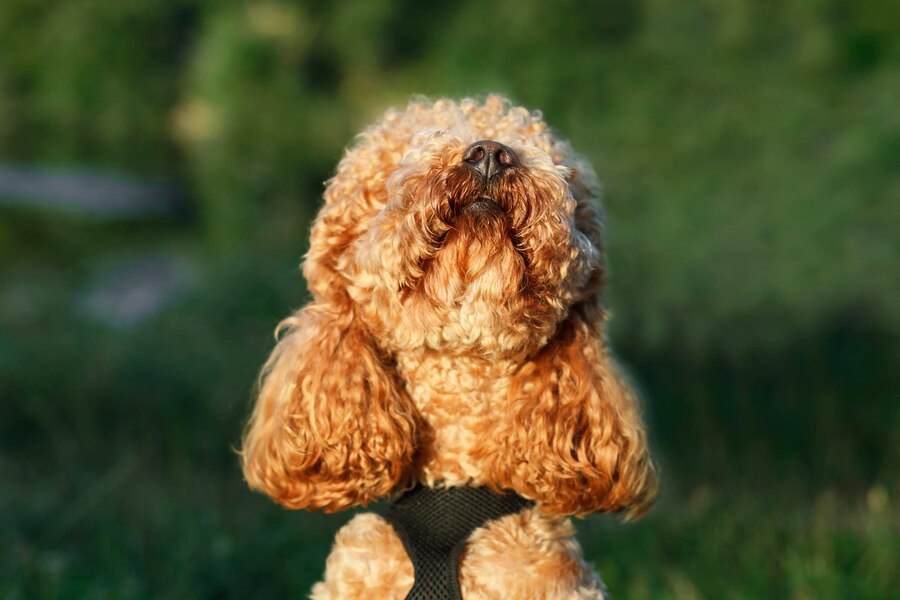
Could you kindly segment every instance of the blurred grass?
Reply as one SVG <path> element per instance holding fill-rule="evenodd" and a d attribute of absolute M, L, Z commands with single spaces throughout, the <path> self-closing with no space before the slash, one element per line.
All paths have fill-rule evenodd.
<path fill-rule="evenodd" d="M 333 534 L 349 515 L 320 516 L 284 511 L 244 489 L 233 450 L 249 406 L 249 387 L 270 346 L 270 329 L 303 292 L 292 261 L 240 255 L 210 263 L 197 291 L 174 308 L 133 330 L 112 330 L 78 320 L 58 308 L 79 286 L 62 271 L 42 273 L 40 287 L 47 295 L 30 307 L 33 312 L 8 330 L 0 347 L 0 386 L 8 399 L 0 410 L 0 478 L 0 534 L 8 550 L 0 561 L 0 592 L 8 598 L 110 597 L 282 597 L 304 593 L 321 574 Z M 900 557 L 896 476 L 896 426 L 871 416 L 890 412 L 896 375 L 867 360 L 881 351 L 875 346 L 860 358 L 855 382 L 869 381 L 870 389 L 831 389 L 831 396 L 809 396 L 810 390 L 830 388 L 830 384 L 772 357 L 748 371 L 746 366 L 673 364 L 654 370 L 665 358 L 635 366 L 648 398 L 655 446 L 663 461 L 665 488 L 658 508 L 641 522 L 624 526 L 610 518 L 591 517 L 579 524 L 586 553 L 619 598 L 887 598 L 900 582 L 893 566 Z M 818 339 L 810 346 L 828 347 Z"/>
<path fill-rule="evenodd" d="M 350 517 L 285 512 L 244 489 L 234 451 L 250 406 L 251 389 L 278 320 L 303 302 L 305 292 L 297 268 L 325 181 L 352 135 L 390 104 L 402 104 L 414 93 L 457 96 L 497 90 L 538 109 L 594 163 L 605 186 L 614 346 L 641 386 L 665 487 L 658 507 L 641 522 L 624 526 L 606 516 L 579 522 L 584 549 L 617 598 L 889 598 L 900 588 L 900 397 L 900 201 L 900 13 L 892 0 L 790 0 L 777 4 L 744 0 L 649 0 L 460 2 L 432 5 L 408 1 L 282 2 L 8 0 L 0 5 L 0 162 L 94 168 L 177 183 L 192 198 L 192 217 L 135 221 L 93 219 L 24 207 L 0 207 L 0 482 L 0 598 L 286 597 L 304 594 L 321 573 L 334 530 Z M 78 308 L 108 267 L 148 253 L 191 264 L 191 286 L 153 317 L 131 326 L 103 325 Z"/>

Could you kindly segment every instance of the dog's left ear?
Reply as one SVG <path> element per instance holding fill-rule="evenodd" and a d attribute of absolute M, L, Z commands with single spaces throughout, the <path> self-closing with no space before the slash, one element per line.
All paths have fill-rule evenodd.
<path fill-rule="evenodd" d="M 489 482 L 498 488 L 512 489 L 536 502 L 544 514 L 581 515 L 593 512 L 627 511 L 629 517 L 639 517 L 652 502 L 656 489 L 656 472 L 648 453 L 645 431 L 635 396 L 612 362 L 603 339 L 604 313 L 600 304 L 588 301 L 574 307 L 553 338 L 539 353 L 521 367 L 510 385 L 507 418 L 499 426 L 492 444 L 495 450 L 489 454 Z"/>
<path fill-rule="evenodd" d="M 313 225 L 303 271 L 313 300 L 278 326 L 279 340 L 261 374 L 254 411 L 246 429 L 241 452 L 244 474 L 250 487 L 263 492 L 286 507 L 331 512 L 371 502 L 410 482 L 420 417 L 393 364 L 392 357 L 383 352 L 359 317 L 357 307 L 347 294 L 348 279 L 340 272 L 339 263 L 384 202 L 384 181 L 379 175 L 390 170 L 379 153 L 392 157 L 380 139 L 378 144 L 361 144 L 349 150 L 325 190 L 325 202 Z"/>

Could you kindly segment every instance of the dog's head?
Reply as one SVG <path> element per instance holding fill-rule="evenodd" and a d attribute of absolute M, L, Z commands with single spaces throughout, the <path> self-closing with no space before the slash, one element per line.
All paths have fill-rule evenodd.
<path fill-rule="evenodd" d="M 593 201 L 594 179 L 590 169 L 550 132 L 540 116 L 492 95 L 482 104 L 472 101 L 413 102 L 405 111 L 390 111 L 348 150 L 327 187 L 324 204 L 312 228 L 310 249 L 303 268 L 313 300 L 281 324 L 284 332 L 264 369 L 258 400 L 244 440 L 244 471 L 249 483 L 289 507 L 337 510 L 379 498 L 416 477 L 416 457 L 422 457 L 423 422 L 396 365 L 399 353 L 424 351 L 505 360 L 516 365 L 492 430 L 470 450 L 481 472 L 476 479 L 500 489 L 514 489 L 552 515 L 625 510 L 640 514 L 653 498 L 655 478 L 636 401 L 610 359 L 604 342 L 605 312 L 600 298 L 604 278 L 600 247 L 600 221 Z"/>
<path fill-rule="evenodd" d="M 483 104 L 467 101 L 414 102 L 404 112 L 390 111 L 347 152 L 326 191 L 326 202 L 313 229 L 305 273 L 313 295 L 324 297 L 345 293 L 372 334 L 389 350 L 409 350 L 423 347 L 452 353 L 511 354 L 532 352 L 546 342 L 571 305 L 598 291 L 602 278 L 598 220 L 591 199 L 594 178 L 588 166 L 574 155 L 567 144 L 554 137 L 538 114 L 515 107 L 493 95 Z"/>

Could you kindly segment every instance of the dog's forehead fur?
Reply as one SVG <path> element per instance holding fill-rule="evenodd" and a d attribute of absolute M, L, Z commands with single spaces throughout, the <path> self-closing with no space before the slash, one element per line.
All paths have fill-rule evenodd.
<path fill-rule="evenodd" d="M 483 139 L 492 139 L 512 147 L 529 167 L 552 165 L 561 177 L 577 179 L 576 183 L 585 189 L 596 188 L 596 181 L 590 166 L 574 154 L 568 142 L 553 133 L 540 112 L 513 105 L 509 100 L 492 94 L 482 104 L 472 98 L 459 101 L 443 99 L 432 102 L 422 99 L 411 102 L 405 110 L 389 109 L 379 121 L 360 134 L 355 142 L 347 151 L 338 168 L 337 176 L 328 183 L 333 186 L 341 178 L 360 179 L 372 174 L 392 174 L 402 167 L 409 167 L 413 161 L 423 166 L 417 158 L 428 155 L 428 150 L 453 154 L 459 153 L 470 143 Z M 326 194 L 326 203 L 337 199 L 332 195 Z"/>
<path fill-rule="evenodd" d="M 385 114 L 381 121 L 360 135 L 360 146 L 370 142 L 381 147 L 397 145 L 401 147 L 419 143 L 421 137 L 436 132 L 446 132 L 464 141 L 473 142 L 479 139 L 493 139 L 506 143 L 522 140 L 535 145 L 561 163 L 566 152 L 564 145 L 552 135 L 540 112 L 512 106 L 510 102 L 498 96 L 491 96 L 482 104 L 468 98 L 457 103 L 450 100 L 439 100 L 433 103 L 425 101 L 414 101 L 403 111 L 392 109 Z"/>

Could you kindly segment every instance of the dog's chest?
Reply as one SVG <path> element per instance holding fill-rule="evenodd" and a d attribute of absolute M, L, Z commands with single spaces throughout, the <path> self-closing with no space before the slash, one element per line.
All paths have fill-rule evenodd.
<path fill-rule="evenodd" d="M 461 485 L 465 483 L 482 483 L 482 467 L 472 453 L 479 444 L 490 436 L 504 406 L 513 364 L 500 361 L 493 361 L 477 358 L 436 355 L 428 356 L 419 354 L 398 357 L 398 366 L 406 382 L 407 389 L 417 408 L 427 424 L 427 429 L 422 438 L 424 462 L 420 479 L 432 485 L 435 481 L 444 481 L 450 485 Z"/>

